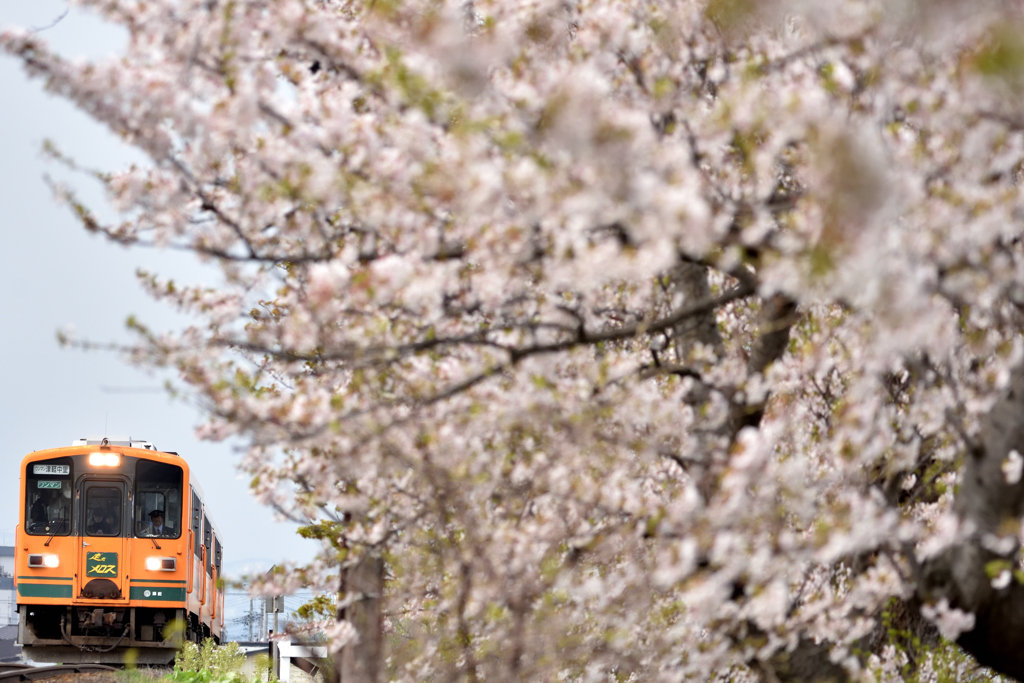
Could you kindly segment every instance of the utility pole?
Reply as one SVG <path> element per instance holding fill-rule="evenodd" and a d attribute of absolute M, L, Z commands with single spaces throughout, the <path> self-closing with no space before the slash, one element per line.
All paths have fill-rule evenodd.
<path fill-rule="evenodd" d="M 250 597 L 250 608 L 248 617 L 248 641 L 251 642 L 253 641 L 254 613 L 253 609 L 254 605 L 254 601 L 252 597 Z"/>
<path fill-rule="evenodd" d="M 265 596 L 262 600 L 263 604 L 263 609 L 261 610 L 260 623 L 261 628 L 259 641 L 263 642 L 268 642 L 267 613 L 267 601 Z"/>

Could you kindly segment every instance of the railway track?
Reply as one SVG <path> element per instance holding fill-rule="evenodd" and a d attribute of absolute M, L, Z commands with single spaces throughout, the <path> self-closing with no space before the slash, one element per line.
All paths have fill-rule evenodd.
<path fill-rule="evenodd" d="M 83 664 L 36 667 L 28 665 L 0 663 L 0 683 L 11 683 L 19 681 L 29 681 L 43 679 L 70 673 L 86 673 L 104 671 L 118 671 L 113 667 L 96 664 Z"/>

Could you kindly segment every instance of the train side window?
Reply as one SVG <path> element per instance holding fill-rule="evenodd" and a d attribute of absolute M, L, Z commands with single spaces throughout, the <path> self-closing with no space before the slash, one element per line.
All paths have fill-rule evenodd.
<path fill-rule="evenodd" d="M 63 457 L 28 464 L 25 474 L 26 490 L 25 531 L 31 535 L 58 535 L 62 536 L 70 534 L 72 522 L 72 482 L 74 481 L 73 462 L 71 458 Z"/>
<path fill-rule="evenodd" d="M 179 466 L 141 459 L 137 463 L 135 503 L 135 536 L 149 537 L 155 534 L 167 538 L 180 538 L 182 530 L 182 502 L 183 470 Z M 158 533 L 152 525 L 155 511 L 163 514 L 163 528 Z"/>
<path fill-rule="evenodd" d="M 192 493 L 192 501 L 191 524 L 194 540 L 194 553 L 198 558 L 201 554 L 202 538 L 201 532 L 202 508 L 201 500 L 193 488 Z"/>
<path fill-rule="evenodd" d="M 122 503 L 120 490 L 112 487 L 91 486 L 86 492 L 85 529 L 87 536 L 120 536 L 122 530 L 121 517 Z"/>
<path fill-rule="evenodd" d="M 222 547 L 219 539 L 215 537 L 214 541 L 215 543 L 215 549 L 214 562 L 217 572 L 218 577 L 221 576 Z"/>
<path fill-rule="evenodd" d="M 204 514 L 204 541 L 207 548 L 206 567 L 206 571 L 210 572 L 212 564 L 213 552 L 212 528 L 208 518 Z"/>

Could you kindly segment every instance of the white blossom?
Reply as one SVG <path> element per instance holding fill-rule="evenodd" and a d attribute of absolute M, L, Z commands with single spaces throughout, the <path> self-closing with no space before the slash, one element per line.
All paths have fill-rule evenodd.
<path fill-rule="evenodd" d="M 1007 484 L 1012 485 L 1016 484 L 1021 481 L 1022 472 L 1024 469 L 1024 459 L 1019 452 L 1012 449 L 1002 464 L 1002 468 Z"/>
<path fill-rule="evenodd" d="M 1019 548 L 1017 528 L 985 526 L 960 497 L 988 416 L 1009 396 L 1024 353 L 1024 208 L 1020 187 L 1024 150 L 1019 75 L 1001 67 L 1000 28 L 1022 17 L 1009 2 L 882 3 L 863 0 L 493 2 L 83 0 L 80 4 L 129 31 L 126 53 L 106 60 L 66 60 L 47 47 L 45 34 L 3 28 L 0 50 L 147 156 L 147 163 L 97 174 L 119 219 L 103 225 L 68 185 L 54 190 L 87 228 L 122 244 L 186 249 L 221 269 L 215 288 L 138 273 L 144 291 L 188 317 L 180 328 L 158 332 L 133 319 L 126 357 L 135 364 L 176 369 L 181 391 L 205 411 L 200 437 L 246 443 L 241 463 L 257 499 L 310 526 L 321 555 L 265 583 L 276 594 L 302 586 L 333 598 L 345 573 L 369 555 L 387 559 L 383 595 L 389 680 L 741 680 L 758 666 L 820 643 L 849 674 L 896 680 L 909 660 L 889 644 L 863 656 L 857 642 L 883 629 L 886 606 L 916 594 L 947 639 L 974 627 L 975 617 L 927 594 L 916 569 L 973 550 L 1009 557 Z M 1008 444 L 979 481 L 1019 484 L 1024 458 Z M 351 622 L 318 623 L 336 651 L 360 637 Z"/>
<path fill-rule="evenodd" d="M 975 625 L 975 616 L 970 613 L 966 613 L 956 608 L 951 608 L 946 599 L 942 599 L 937 604 L 922 606 L 922 612 L 925 617 L 935 622 L 942 636 L 948 640 L 954 641 L 964 632 L 972 630 Z"/>

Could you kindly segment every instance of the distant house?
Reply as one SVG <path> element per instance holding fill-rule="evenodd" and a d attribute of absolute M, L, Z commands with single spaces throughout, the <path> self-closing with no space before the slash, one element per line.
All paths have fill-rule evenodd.
<path fill-rule="evenodd" d="M 238 641 L 239 650 L 245 655 L 245 662 L 240 673 L 247 680 L 253 680 L 256 678 L 257 658 L 261 655 L 269 660 L 269 644 L 266 642 L 260 642 Z M 262 672 L 261 680 L 267 680 L 266 671 Z"/>
<path fill-rule="evenodd" d="M 8 625 L 6 626 L 0 626 L 0 662 L 10 662 L 21 661 L 21 646 L 15 645 L 18 629 L 17 625 Z"/>
<path fill-rule="evenodd" d="M 15 645 L 18 629 L 17 624 L 16 600 L 13 583 L 14 563 L 14 546 L 0 546 L 0 662 L 21 661 L 21 647 Z"/>
<path fill-rule="evenodd" d="M 13 581 L 14 565 L 14 546 L 0 546 L 0 627 L 17 623 L 16 603 Z"/>

